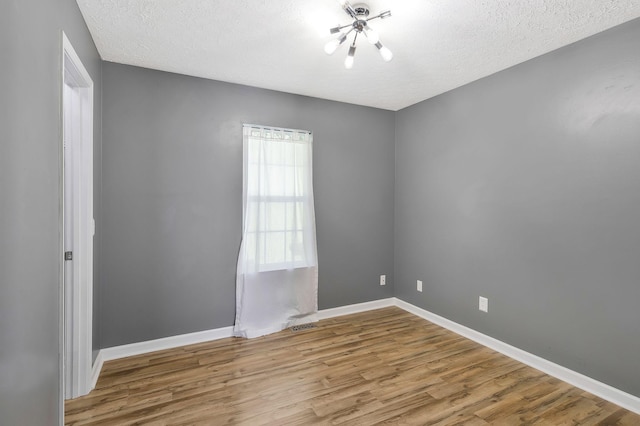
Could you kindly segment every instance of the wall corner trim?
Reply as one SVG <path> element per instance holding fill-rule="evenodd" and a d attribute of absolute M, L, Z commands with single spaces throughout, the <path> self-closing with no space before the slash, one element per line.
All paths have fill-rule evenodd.
<path fill-rule="evenodd" d="M 640 414 L 640 398 L 557 364 L 493 338 L 397 298 L 394 297 L 367 302 L 322 310 L 318 311 L 317 316 L 318 320 L 327 319 L 386 307 L 395 306 L 469 339 L 552 376 L 633 412 Z M 100 350 L 94 364 L 92 374 L 92 390 L 95 386 L 104 362 L 136 355 L 188 345 L 232 337 L 233 326 L 215 329 L 108 348 Z"/>
<path fill-rule="evenodd" d="M 104 351 L 100 350 L 97 355 L 93 363 L 90 381 L 90 390 L 93 390 L 95 387 L 104 363 L 104 357 L 103 352 Z"/>
<path fill-rule="evenodd" d="M 640 398 L 562 366 L 493 338 L 474 330 L 396 298 L 395 305 L 404 310 L 496 351 L 501 353 L 511 358 L 579 388 L 628 410 L 640 414 Z"/>

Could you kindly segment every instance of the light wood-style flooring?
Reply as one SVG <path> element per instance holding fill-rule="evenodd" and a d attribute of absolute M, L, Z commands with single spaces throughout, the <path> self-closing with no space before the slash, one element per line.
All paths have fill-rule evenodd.
<path fill-rule="evenodd" d="M 249 340 L 231 338 L 107 362 L 94 390 L 87 396 L 66 402 L 66 425 L 308 425 L 325 424 L 358 425 L 388 424 L 427 425 L 513 425 L 536 424 L 561 425 L 640 425 L 640 416 L 578 389 L 402 310 L 393 307 L 320 321 L 314 329 L 295 332 L 287 330 L 265 337 Z"/>

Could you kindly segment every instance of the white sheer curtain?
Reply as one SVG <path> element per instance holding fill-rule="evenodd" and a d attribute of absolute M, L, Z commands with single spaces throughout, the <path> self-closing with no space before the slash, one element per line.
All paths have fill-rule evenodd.
<path fill-rule="evenodd" d="M 314 321 L 317 310 L 317 290 L 318 276 L 314 205 L 312 181 L 312 133 L 307 131 L 271 128 L 252 125 L 243 125 L 244 174 L 243 181 L 243 236 L 237 266 L 236 291 L 236 315 L 234 335 L 251 338 L 279 331 L 290 326 Z"/>

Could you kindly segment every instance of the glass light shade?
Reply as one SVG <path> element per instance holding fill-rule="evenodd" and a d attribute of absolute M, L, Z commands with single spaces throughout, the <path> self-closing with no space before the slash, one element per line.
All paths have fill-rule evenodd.
<path fill-rule="evenodd" d="M 378 49 L 384 61 L 388 62 L 392 60 L 393 56 L 392 52 L 389 49 L 382 45 L 382 43 L 378 41 L 375 45 Z"/>
<path fill-rule="evenodd" d="M 326 44 L 324 48 L 325 52 L 329 55 L 333 54 L 337 49 L 346 39 L 346 34 L 341 34 L 339 35 L 341 36 L 336 39 L 330 41 Z"/>
<path fill-rule="evenodd" d="M 327 43 L 326 44 L 324 48 L 325 52 L 329 55 L 331 55 L 336 51 L 340 44 L 339 39 L 334 39 L 336 40 L 332 40 Z"/>
<path fill-rule="evenodd" d="M 350 45 L 349 51 L 344 63 L 346 69 L 352 69 L 354 62 L 354 57 L 356 48 L 353 44 L 351 47 Z"/>
<path fill-rule="evenodd" d="M 352 56 L 347 56 L 345 59 L 344 64 L 346 69 L 352 69 L 354 64 L 354 57 Z"/>
<path fill-rule="evenodd" d="M 385 62 L 388 62 L 392 60 L 393 58 L 393 54 L 387 47 L 383 46 L 380 50 L 380 54 Z"/>

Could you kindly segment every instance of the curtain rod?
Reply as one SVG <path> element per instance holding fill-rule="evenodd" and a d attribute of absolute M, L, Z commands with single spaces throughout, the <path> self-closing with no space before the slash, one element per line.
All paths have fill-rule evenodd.
<path fill-rule="evenodd" d="M 308 130 L 283 128 L 271 126 L 266 126 L 254 124 L 243 123 L 243 127 L 248 127 L 250 128 L 261 129 L 278 131 L 289 132 L 296 132 L 303 133 L 312 134 L 312 132 Z"/>

